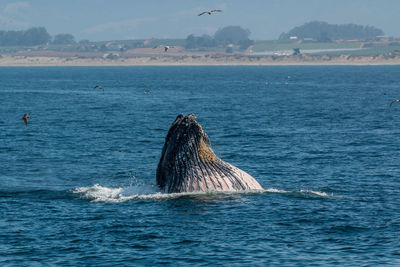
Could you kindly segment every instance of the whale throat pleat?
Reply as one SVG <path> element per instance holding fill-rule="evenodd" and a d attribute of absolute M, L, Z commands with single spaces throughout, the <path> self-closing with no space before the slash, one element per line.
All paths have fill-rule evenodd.
<path fill-rule="evenodd" d="M 185 116 L 179 115 L 168 132 L 157 169 L 157 174 L 156 181 L 160 188 L 165 190 L 170 193 L 179 192 L 214 191 L 262 189 L 260 185 L 252 176 L 238 168 L 222 160 L 216 156 L 211 147 L 210 141 L 200 125 L 195 121 L 195 117 L 192 115 Z"/>

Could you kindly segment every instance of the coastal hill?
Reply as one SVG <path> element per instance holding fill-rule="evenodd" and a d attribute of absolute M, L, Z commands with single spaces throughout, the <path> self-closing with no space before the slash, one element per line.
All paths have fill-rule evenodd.
<path fill-rule="evenodd" d="M 379 36 L 383 36 L 384 34 L 383 30 L 376 28 L 372 26 L 366 26 L 354 24 L 345 24 L 341 25 L 335 24 L 330 24 L 326 22 L 318 21 L 313 21 L 304 24 L 300 26 L 295 27 L 287 33 L 282 33 L 279 38 L 280 40 L 297 39 L 311 39 L 322 42 L 328 42 L 334 40 L 372 40 Z"/>
<path fill-rule="evenodd" d="M 58 34 L 52 37 L 43 26 L 20 31 L 0 31 L 0 66 L 23 65 L 241 65 L 265 65 L 322 64 L 400 64 L 400 38 L 382 36 L 383 31 L 374 27 L 350 24 L 342 25 L 334 25 L 323 22 L 311 22 L 294 28 L 287 33 L 281 35 L 278 40 L 250 40 L 251 31 L 238 26 L 228 26 L 217 30 L 213 36 L 208 35 L 196 36 L 192 33 L 185 39 L 158 39 L 154 38 L 143 40 L 117 40 L 96 42 L 88 40 L 76 41 L 74 36 L 70 34 Z"/>

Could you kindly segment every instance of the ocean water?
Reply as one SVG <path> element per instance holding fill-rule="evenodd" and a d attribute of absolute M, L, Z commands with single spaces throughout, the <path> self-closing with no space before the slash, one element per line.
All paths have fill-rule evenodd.
<path fill-rule="evenodd" d="M 389 105 L 392 100 L 400 98 L 400 66 L 331 66 L 243 67 L 0 67 L 0 266 L 152 266 L 156 265 L 237 266 L 260 266 L 273 265 L 296 266 L 351 266 L 400 265 L 400 103 Z M 214 150 L 218 156 L 253 175 L 264 188 L 265 192 L 166 194 L 155 187 L 155 173 L 165 137 L 170 125 L 179 113 L 194 113 L 210 138 Z M 26 127 L 21 119 L 25 112 L 32 117 Z M 104 92 L 92 88 L 97 84 L 104 86 Z"/>

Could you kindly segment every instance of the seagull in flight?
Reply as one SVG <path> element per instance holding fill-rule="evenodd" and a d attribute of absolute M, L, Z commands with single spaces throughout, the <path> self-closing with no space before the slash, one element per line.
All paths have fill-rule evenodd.
<path fill-rule="evenodd" d="M 174 48 L 174 46 L 168 46 L 158 45 L 152 48 L 155 49 L 161 46 L 165 47 L 164 48 L 164 52 L 167 52 L 169 50 L 167 49 Z"/>
<path fill-rule="evenodd" d="M 28 120 L 30 117 L 28 113 L 25 113 L 22 118 L 22 121 L 23 119 L 26 126 L 27 126 L 28 122 Z"/>
<path fill-rule="evenodd" d="M 398 100 L 394 100 L 390 103 L 390 107 L 391 107 L 393 103 L 398 102 L 400 103 L 400 99 Z"/>
<path fill-rule="evenodd" d="M 222 10 L 216 9 L 209 11 L 205 11 L 197 15 L 200 16 L 201 16 L 205 14 L 211 15 L 213 13 L 218 12 L 222 12 Z"/>
<path fill-rule="evenodd" d="M 164 46 L 164 52 L 167 52 L 169 48 L 174 48 L 174 46 Z"/>

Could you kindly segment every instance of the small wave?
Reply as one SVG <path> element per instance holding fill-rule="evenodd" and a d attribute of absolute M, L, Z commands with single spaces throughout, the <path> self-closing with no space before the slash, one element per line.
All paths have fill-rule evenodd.
<path fill-rule="evenodd" d="M 159 200 L 177 198 L 187 196 L 217 195 L 241 194 L 264 193 L 264 190 L 229 191 L 188 192 L 180 193 L 166 193 L 160 192 L 156 186 L 145 185 L 139 186 L 137 185 L 124 188 L 121 187 L 115 188 L 104 187 L 97 184 L 90 187 L 79 187 L 71 191 L 76 194 L 81 198 L 90 200 L 94 202 L 101 202 L 116 203 L 123 202 L 136 199 L 143 200 Z"/>
<path fill-rule="evenodd" d="M 158 187 L 150 185 L 140 185 L 130 186 L 125 188 L 121 187 L 114 188 L 106 187 L 96 184 L 90 187 L 79 187 L 72 190 L 72 193 L 77 194 L 80 198 L 89 200 L 95 202 L 118 203 L 136 199 L 141 200 L 160 200 L 177 198 L 187 196 L 221 195 L 244 194 L 276 193 L 281 194 L 291 194 L 296 193 L 317 195 L 323 197 L 327 197 L 331 196 L 324 192 L 314 191 L 310 190 L 290 191 L 282 190 L 273 188 L 269 188 L 264 190 L 229 191 L 219 191 L 197 192 L 171 193 L 164 193 L 159 191 Z"/>
<path fill-rule="evenodd" d="M 285 194 L 289 194 L 300 195 L 298 194 L 305 195 L 315 195 L 321 197 L 333 197 L 333 194 L 329 194 L 325 192 L 320 191 L 308 190 L 291 191 L 275 189 L 276 188 L 270 188 L 263 191 L 266 193 L 272 193 Z"/>
<path fill-rule="evenodd" d="M 135 199 L 157 198 L 157 196 L 163 194 L 159 192 L 156 192 L 153 187 L 145 186 L 133 186 L 125 188 L 120 187 L 116 188 L 112 188 L 101 186 L 96 184 L 90 187 L 80 187 L 73 190 L 72 189 L 72 193 L 79 195 L 82 199 L 88 199 L 94 202 L 105 202 L 114 203 L 123 202 Z"/>
<path fill-rule="evenodd" d="M 267 188 L 269 189 L 265 189 L 264 192 L 267 193 L 282 193 L 282 194 L 286 193 L 290 193 L 290 191 L 276 189 L 274 188 Z"/>
<path fill-rule="evenodd" d="M 153 186 L 132 186 L 124 188 L 113 188 L 105 187 L 95 184 L 94 186 L 88 187 L 80 187 L 71 191 L 81 197 L 79 198 L 87 199 L 96 202 L 118 203 L 136 199 L 145 200 L 157 200 L 173 198 L 179 197 L 185 195 L 194 195 L 199 193 L 171 193 L 169 194 L 160 192 Z"/>
<path fill-rule="evenodd" d="M 329 195 L 327 193 L 318 191 L 308 190 L 302 190 L 298 191 L 301 193 L 308 194 L 319 195 L 317 196 L 326 197 L 333 196 L 333 194 Z"/>

